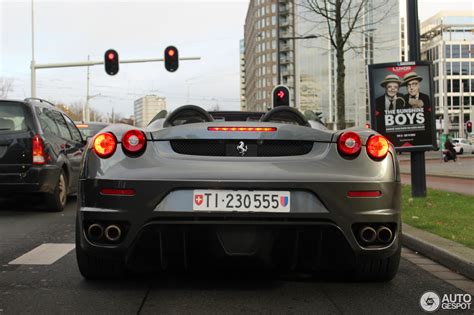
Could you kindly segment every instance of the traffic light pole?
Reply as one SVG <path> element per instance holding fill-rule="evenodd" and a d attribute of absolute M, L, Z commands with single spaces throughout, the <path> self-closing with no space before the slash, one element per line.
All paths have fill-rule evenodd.
<path fill-rule="evenodd" d="M 72 62 L 64 63 L 39 64 L 35 64 L 33 59 L 31 63 L 31 93 L 32 97 L 36 97 L 36 69 L 62 68 L 73 67 L 84 67 L 98 65 L 104 65 L 104 60 L 98 61 Z M 161 62 L 163 62 L 165 58 L 151 58 L 149 59 L 138 59 L 124 60 L 120 60 L 120 64 L 131 63 Z M 202 57 L 183 57 L 178 60 L 200 60 Z"/>

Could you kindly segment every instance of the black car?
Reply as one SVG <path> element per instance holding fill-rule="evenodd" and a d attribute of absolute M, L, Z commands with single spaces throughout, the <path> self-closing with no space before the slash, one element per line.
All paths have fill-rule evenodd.
<path fill-rule="evenodd" d="M 44 194 L 47 208 L 53 211 L 62 211 L 66 204 L 67 195 L 76 193 L 81 161 L 85 143 L 79 130 L 68 116 L 49 102 L 39 99 L 30 98 L 23 101 L 5 100 L 0 100 L 0 196 L 6 197 L 17 194 Z"/>
<path fill-rule="evenodd" d="M 109 125 L 108 123 L 99 122 L 95 122 L 77 123 L 76 121 L 76 125 L 79 129 L 80 130 L 83 137 L 86 138 L 92 137 L 96 134 L 101 130 Z"/>

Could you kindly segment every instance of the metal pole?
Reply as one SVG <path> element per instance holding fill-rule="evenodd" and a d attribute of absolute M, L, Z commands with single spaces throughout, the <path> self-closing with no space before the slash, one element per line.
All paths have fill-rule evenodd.
<path fill-rule="evenodd" d="M 449 134 L 450 123 L 449 118 L 447 99 L 448 98 L 447 93 L 448 95 L 447 87 L 447 83 L 446 52 L 446 44 L 444 38 L 443 40 L 443 69 L 444 73 L 443 88 L 444 93 L 443 98 L 443 115 L 444 129 L 443 131 L 445 135 Z M 445 148 L 441 148 L 439 149 L 443 149 Z"/>
<path fill-rule="evenodd" d="M 35 71 L 36 71 L 35 65 L 34 48 L 34 0 L 31 0 L 31 17 L 32 37 L 32 58 L 30 66 L 31 68 L 31 97 L 36 97 L 36 75 Z"/>
<path fill-rule="evenodd" d="M 420 38 L 419 33 L 418 10 L 417 0 L 406 0 L 407 18 L 407 31 L 409 47 L 409 55 L 410 61 L 416 61 L 420 60 Z M 418 151 L 416 152 L 411 152 L 411 173 L 412 195 L 414 197 L 426 197 L 426 180 L 425 157 L 425 151 Z M 425 119 L 430 119 L 430 117 L 426 117 Z"/>
<path fill-rule="evenodd" d="M 86 86 L 86 100 L 84 104 L 83 105 L 82 118 L 83 122 L 84 122 L 88 121 L 87 116 L 88 105 L 89 99 L 89 72 L 90 66 L 87 66 Z M 88 62 L 90 61 L 90 57 L 88 54 L 88 59 L 87 57 Z"/>
<path fill-rule="evenodd" d="M 460 84 L 460 92 L 461 90 L 460 98 L 460 102 L 459 121 L 459 136 L 460 138 L 464 138 L 464 104 L 463 100 L 464 96 L 463 95 L 464 85 L 461 79 Z"/>
<path fill-rule="evenodd" d="M 281 80 L 280 61 L 280 0 L 277 0 L 277 10 L 276 14 L 277 14 L 276 20 L 277 28 L 277 84 L 279 85 L 281 84 Z"/>

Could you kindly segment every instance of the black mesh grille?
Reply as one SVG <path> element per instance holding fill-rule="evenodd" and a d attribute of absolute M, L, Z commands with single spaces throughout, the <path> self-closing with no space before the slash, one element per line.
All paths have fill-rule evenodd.
<path fill-rule="evenodd" d="M 307 141 L 255 140 L 244 140 L 244 145 L 247 150 L 245 154 L 241 154 L 237 148 L 241 141 L 237 140 L 173 140 L 169 142 L 174 152 L 181 154 L 208 156 L 256 156 L 261 157 L 284 156 L 294 156 L 307 154 L 312 150 L 313 142 Z"/>

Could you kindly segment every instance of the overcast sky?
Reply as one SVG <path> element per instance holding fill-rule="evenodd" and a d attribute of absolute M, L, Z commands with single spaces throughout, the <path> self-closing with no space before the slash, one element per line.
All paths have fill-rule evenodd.
<path fill-rule="evenodd" d="M 218 103 L 222 109 L 239 110 L 239 40 L 243 38 L 243 27 L 249 0 L 227 1 L 159 1 L 67 0 L 57 1 L 35 0 L 35 59 L 37 64 L 83 61 L 90 55 L 91 60 L 103 60 L 103 54 L 109 47 L 119 51 L 120 59 L 162 58 L 165 46 L 174 45 L 179 49 L 180 57 L 201 56 L 201 61 L 181 61 L 179 68 L 175 73 L 166 72 L 162 63 L 121 64 L 119 73 L 112 77 L 105 74 L 103 65 L 90 67 L 90 95 L 101 94 L 90 101 L 91 106 L 105 113 L 110 112 L 112 108 L 126 116 L 133 114 L 133 101 L 141 96 L 152 94 L 166 97 L 169 110 L 188 102 L 210 108 Z M 22 99 L 30 95 L 31 25 L 31 0 L 0 0 L 0 76 L 14 79 L 13 91 L 9 93 L 9 98 Z M 57 102 L 61 101 L 69 103 L 84 102 L 86 95 L 86 67 L 75 68 L 37 69 L 37 96 Z M 419 0 L 419 19 L 424 20 L 438 11 L 447 9 L 474 10 L 474 0 Z"/>

